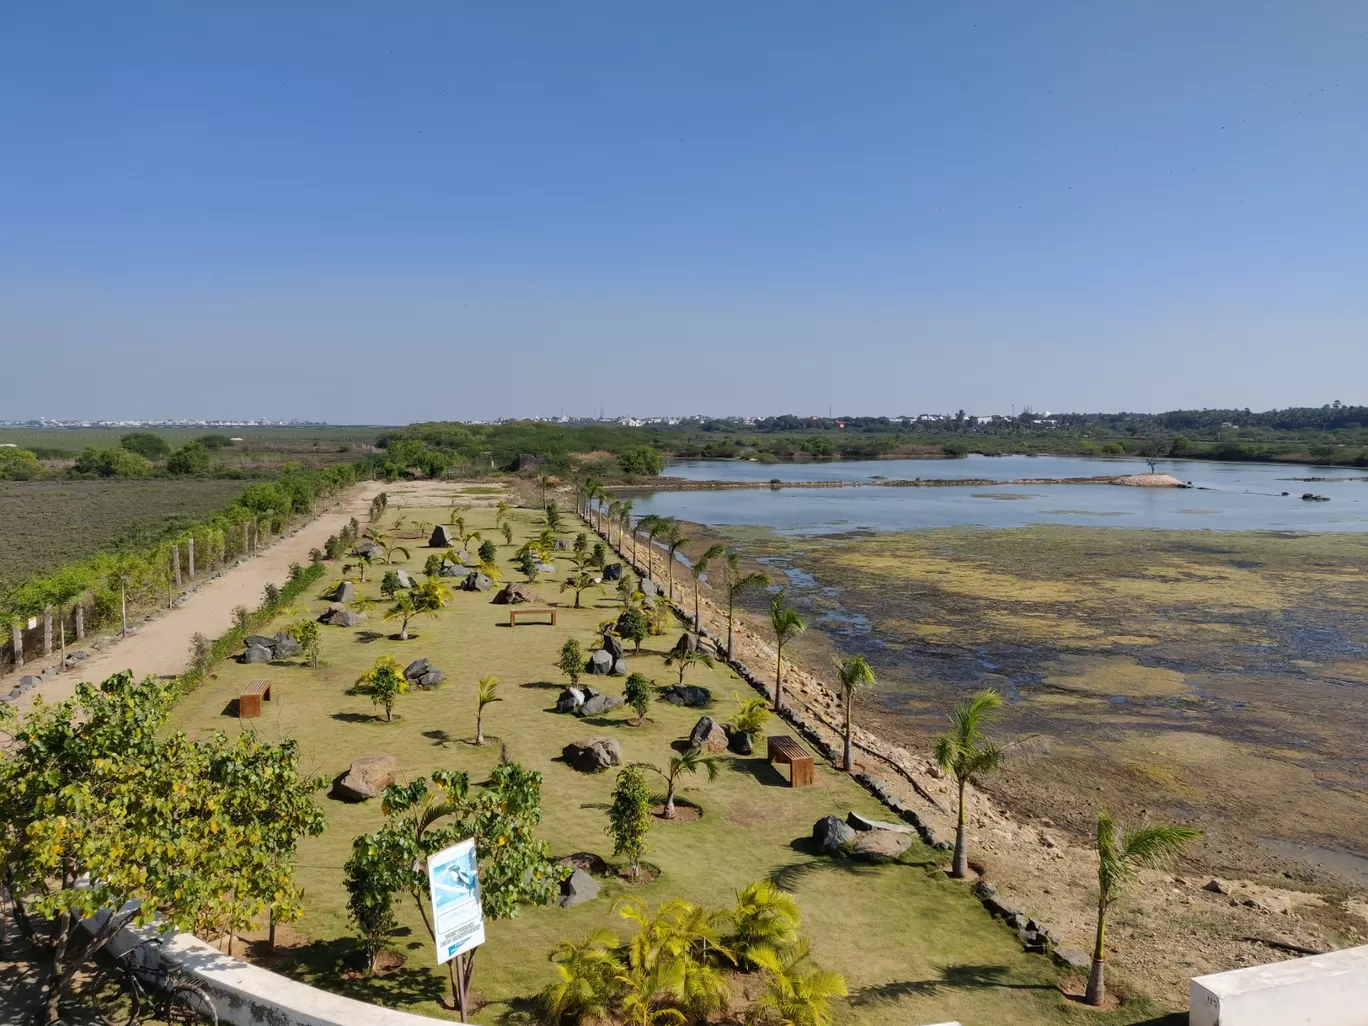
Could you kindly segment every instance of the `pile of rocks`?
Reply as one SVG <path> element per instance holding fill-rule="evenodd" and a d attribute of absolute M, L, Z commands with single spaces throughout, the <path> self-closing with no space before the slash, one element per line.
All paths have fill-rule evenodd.
<path fill-rule="evenodd" d="M 367 618 L 365 613 L 349 611 L 341 602 L 334 602 L 329 606 L 328 610 L 319 616 L 318 622 L 327 625 L 346 627 L 353 627 L 365 622 Z"/>
<path fill-rule="evenodd" d="M 582 772 L 598 772 L 607 769 L 611 766 L 620 765 L 622 761 L 621 747 L 615 740 L 601 737 L 589 737 L 567 744 L 562 751 L 562 756 L 571 767 Z"/>
<path fill-rule="evenodd" d="M 692 708 L 705 708 L 711 704 L 712 698 L 710 690 L 706 687 L 693 685 L 672 685 L 660 690 L 659 697 L 668 704 Z"/>
<path fill-rule="evenodd" d="M 851 811 L 844 822 L 833 815 L 824 817 L 813 826 L 813 839 L 821 853 L 841 853 L 870 862 L 885 862 L 895 860 L 909 850 L 916 829 L 905 824 L 875 820 Z"/>
<path fill-rule="evenodd" d="M 558 698 L 555 711 L 562 713 L 574 713 L 580 716 L 602 715 L 625 704 L 624 699 L 616 696 L 603 694 L 591 687 L 583 686 L 573 686 L 564 690 Z"/>
<path fill-rule="evenodd" d="M 271 662 L 301 655 L 304 648 L 296 639 L 282 631 L 273 636 L 252 635 L 244 639 L 245 651 L 239 658 L 239 662 L 246 664 Z"/>
<path fill-rule="evenodd" d="M 521 604 L 540 603 L 544 601 L 540 595 L 524 584 L 509 582 L 497 593 L 492 600 L 493 604 Z"/>
<path fill-rule="evenodd" d="M 601 647 L 592 653 L 586 667 L 588 673 L 600 675 L 626 675 L 628 671 L 623 655 L 623 647 L 620 639 L 610 632 L 605 632 L 601 639 Z"/>
<path fill-rule="evenodd" d="M 357 802 L 380 796 L 385 788 L 396 781 L 397 763 L 395 757 L 384 753 L 369 753 L 353 759 L 348 771 L 334 786 L 334 796 L 343 800 Z"/>
<path fill-rule="evenodd" d="M 621 580 L 623 576 L 624 570 L 623 564 L 619 563 L 612 563 L 604 567 L 602 573 L 602 580 L 611 582 L 615 582 Z"/>
<path fill-rule="evenodd" d="M 4 700 L 9 701 L 17 700 L 21 695 L 39 685 L 48 674 L 44 674 L 44 676 L 28 675 L 21 676 Z"/>
<path fill-rule="evenodd" d="M 439 575 L 445 577 L 461 577 L 468 572 L 465 567 L 449 560 L 444 559 L 441 564 Z"/>
<path fill-rule="evenodd" d="M 690 748 L 709 754 L 718 754 L 728 751 L 738 755 L 748 756 L 752 754 L 752 743 L 749 735 L 735 729 L 729 725 L 718 723 L 707 715 L 699 719 L 690 733 L 688 743 Z"/>
<path fill-rule="evenodd" d="M 423 688 L 432 688 L 442 683 L 445 679 L 444 672 L 433 666 L 427 658 L 420 658 L 410 663 L 403 671 L 403 676 L 413 686 Z"/>

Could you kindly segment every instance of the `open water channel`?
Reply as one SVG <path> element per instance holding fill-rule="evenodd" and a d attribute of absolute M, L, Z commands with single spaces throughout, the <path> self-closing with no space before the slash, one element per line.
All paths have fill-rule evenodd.
<path fill-rule="evenodd" d="M 738 461 L 684 460 L 671 462 L 663 474 L 688 480 L 767 483 L 771 480 L 861 482 L 869 487 L 663 491 L 639 497 L 634 512 L 670 516 L 707 525 L 760 525 L 788 533 L 831 533 L 863 529 L 880 531 L 972 525 L 1002 529 L 1042 523 L 1141 528 L 1339 532 L 1368 532 L 1368 471 L 1283 464 L 1220 463 L 1207 461 L 1163 461 L 1156 468 L 1194 486 L 1190 489 L 1125 487 L 1107 484 L 892 487 L 878 486 L 878 480 L 1028 479 L 1130 475 L 1149 471 L 1140 460 L 1017 456 L 995 457 L 971 456 L 952 460 L 853 461 L 799 464 L 763 464 Z M 1326 496 L 1327 503 L 1302 500 L 1306 492 Z"/>

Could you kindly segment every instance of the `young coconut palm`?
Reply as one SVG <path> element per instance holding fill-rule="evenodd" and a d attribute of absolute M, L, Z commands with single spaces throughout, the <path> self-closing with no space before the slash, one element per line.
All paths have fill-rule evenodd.
<path fill-rule="evenodd" d="M 776 638 L 776 683 L 774 708 L 776 712 L 782 712 L 782 655 L 784 646 L 806 630 L 807 625 L 795 610 L 787 606 L 785 599 L 785 591 L 781 588 L 774 596 L 771 603 L 771 625 Z"/>
<path fill-rule="evenodd" d="M 491 676 L 479 677 L 477 692 L 477 726 L 475 744 L 481 745 L 485 744 L 482 728 L 482 720 L 484 708 L 488 705 L 503 700 L 497 694 L 498 678 Z"/>
<path fill-rule="evenodd" d="M 733 644 L 734 610 L 737 601 L 748 593 L 770 587 L 771 578 L 764 572 L 742 573 L 739 554 L 728 550 L 723 560 L 721 572 L 721 583 L 727 602 L 727 656 L 729 660 L 733 657 Z"/>
<path fill-rule="evenodd" d="M 397 640 L 404 641 L 409 640 L 408 632 L 409 622 L 415 617 L 424 611 L 416 604 L 410 593 L 404 591 L 396 597 L 394 606 L 385 615 L 385 621 L 400 620 L 400 630 Z"/>
<path fill-rule="evenodd" d="M 854 693 L 860 688 L 876 686 L 876 678 L 863 654 L 843 661 L 838 672 L 843 695 L 845 717 L 844 730 L 844 769 L 848 772 L 853 771 L 852 744 L 852 710 Z"/>
<path fill-rule="evenodd" d="M 762 879 L 753 881 L 737 894 L 737 905 L 729 914 L 735 930 L 731 941 L 733 949 L 743 962 L 749 962 L 752 950 L 763 947 L 776 951 L 793 948 L 799 941 L 800 910 L 795 899 L 771 881 Z"/>
<path fill-rule="evenodd" d="M 672 651 L 664 660 L 666 666 L 678 666 L 678 683 L 682 686 L 685 681 L 686 670 L 697 665 L 703 665 L 711 669 L 714 665 L 714 661 L 709 653 L 697 648 L 680 653 Z"/>
<path fill-rule="evenodd" d="M 1097 827 L 1099 897 L 1094 952 L 1084 1001 L 1091 1005 L 1100 1005 L 1105 997 L 1105 931 L 1107 910 L 1127 884 L 1132 881 L 1141 867 L 1156 869 L 1164 867 L 1180 854 L 1189 843 L 1200 836 L 1200 831 L 1189 827 L 1166 825 L 1156 825 L 1127 829 L 1105 810 L 1099 810 Z"/>
<path fill-rule="evenodd" d="M 810 950 L 809 943 L 805 940 L 795 948 L 782 954 L 763 946 L 753 951 L 751 958 L 768 973 L 765 990 L 756 1002 L 756 1009 L 770 1011 L 780 1026 L 830 1026 L 832 1019 L 830 1008 L 832 999 L 848 994 L 846 982 L 839 973 L 814 968 L 804 969 L 799 967 L 808 957 Z"/>
<path fill-rule="evenodd" d="M 625 971 L 625 965 L 613 954 L 619 939 L 609 930 L 600 928 L 591 932 L 578 942 L 563 938 L 549 955 L 559 978 L 539 993 L 539 1003 L 547 1020 L 555 1023 L 605 1019 L 623 988 L 619 978 Z"/>
<path fill-rule="evenodd" d="M 673 589 L 673 570 L 678 550 L 691 540 L 684 535 L 677 521 L 671 518 L 662 534 L 662 540 L 666 543 L 667 553 L 667 566 L 668 596 L 670 601 L 674 602 Z"/>
<path fill-rule="evenodd" d="M 635 504 L 634 499 L 624 499 L 619 501 L 618 520 L 619 533 L 618 538 L 618 548 L 622 549 L 625 530 L 632 530 L 633 525 L 632 516 Z M 635 547 L 635 534 L 633 530 L 633 539 Z M 635 563 L 635 550 L 632 557 Z"/>
<path fill-rule="evenodd" d="M 721 556 L 725 551 L 725 546 L 718 544 L 714 544 L 695 560 L 690 570 L 693 579 L 694 601 L 694 631 L 701 631 L 701 622 L 699 606 L 699 591 L 701 581 L 705 576 L 712 560 Z"/>
<path fill-rule="evenodd" d="M 592 575 L 587 572 L 580 570 L 569 577 L 561 586 L 561 592 L 574 590 L 575 596 L 574 608 L 581 609 L 581 597 L 583 592 L 587 590 L 595 590 L 602 594 L 604 590 L 602 586 Z"/>
<path fill-rule="evenodd" d="M 638 530 L 644 530 L 647 536 L 646 555 L 646 569 L 645 574 L 648 579 L 654 579 L 654 540 L 666 529 L 667 519 L 654 514 L 649 514 L 641 518 L 638 524 Z"/>
<path fill-rule="evenodd" d="M 715 781 L 718 772 L 716 758 L 697 749 L 690 749 L 683 754 L 672 757 L 665 771 L 651 764 L 642 764 L 644 768 L 650 769 L 660 775 L 666 782 L 667 787 L 662 817 L 671 820 L 676 817 L 675 798 L 677 788 L 683 773 L 696 774 L 700 768 L 705 768 L 709 782 Z"/>
<path fill-rule="evenodd" d="M 965 812 L 965 786 L 971 779 L 991 772 L 999 767 L 1004 757 L 1004 750 L 985 735 L 984 730 L 992 714 L 1001 704 L 1001 696 L 994 689 L 984 689 L 956 705 L 950 716 L 951 730 L 937 738 L 935 748 L 936 759 L 942 771 L 955 777 L 958 788 L 958 812 L 956 840 L 951 875 L 962 879 L 967 873 L 966 817 Z"/>

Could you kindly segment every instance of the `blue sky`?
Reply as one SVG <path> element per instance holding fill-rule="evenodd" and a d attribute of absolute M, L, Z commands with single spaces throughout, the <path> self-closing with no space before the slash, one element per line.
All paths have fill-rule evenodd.
<path fill-rule="evenodd" d="M 1368 361 L 1368 6 L 1350 3 L 731 3 L 609 3 L 10 4 L 0 16 L 0 374 L 25 384 L 0 391 L 0 417 L 292 416 L 350 423 L 567 413 L 907 412 L 1251 406 L 1367 401 Z"/>

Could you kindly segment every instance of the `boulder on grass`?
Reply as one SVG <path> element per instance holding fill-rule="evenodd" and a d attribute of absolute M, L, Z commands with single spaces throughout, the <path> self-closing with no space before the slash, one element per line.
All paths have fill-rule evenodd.
<path fill-rule="evenodd" d="M 910 848 L 913 839 L 907 834 L 886 830 L 858 831 L 851 848 L 852 852 L 857 858 L 873 862 L 885 862 L 895 860 Z"/>
<path fill-rule="evenodd" d="M 708 716 L 704 716 L 696 723 L 689 736 L 688 741 L 690 749 L 696 749 L 708 754 L 718 754 L 727 750 L 728 746 L 728 739 L 724 727 Z"/>
<path fill-rule="evenodd" d="M 411 589 L 416 586 L 415 582 L 411 574 L 406 570 L 397 568 L 394 572 L 397 578 L 398 586 L 402 589 Z"/>
<path fill-rule="evenodd" d="M 661 699 L 669 704 L 693 708 L 702 708 L 708 706 L 711 702 L 711 693 L 706 687 L 691 685 L 671 685 L 660 692 Z"/>
<path fill-rule="evenodd" d="M 603 580 L 614 582 L 621 580 L 624 572 L 623 564 L 619 563 L 611 563 L 604 567 L 603 572 Z"/>
<path fill-rule="evenodd" d="M 648 578 L 642 578 L 639 583 L 639 590 L 645 598 L 651 598 L 657 595 L 659 591 L 658 587 L 653 581 Z"/>
<path fill-rule="evenodd" d="M 621 746 L 614 740 L 601 737 L 591 737 L 570 743 L 563 748 L 562 754 L 568 764 L 574 768 L 583 772 L 599 772 L 622 762 Z"/>
<path fill-rule="evenodd" d="M 414 681 L 420 678 L 432 668 L 430 660 L 425 657 L 414 660 L 403 669 L 403 676 L 410 681 Z"/>
<path fill-rule="evenodd" d="M 492 601 L 495 604 L 519 604 L 542 603 L 544 599 L 527 585 L 513 582 L 509 582 L 495 595 Z"/>
<path fill-rule="evenodd" d="M 428 542 L 429 547 L 438 548 L 450 548 L 453 544 L 452 529 L 448 526 L 439 524 L 434 527 Z"/>
<path fill-rule="evenodd" d="M 244 646 L 249 647 L 256 646 L 271 649 L 275 647 L 277 639 L 275 637 L 256 635 L 250 635 L 244 639 Z"/>
<path fill-rule="evenodd" d="M 728 731 L 728 748 L 732 753 L 743 756 L 750 756 L 754 753 L 751 738 L 747 733 L 740 731 Z"/>
<path fill-rule="evenodd" d="M 382 556 L 384 551 L 382 547 L 372 540 L 367 539 L 358 544 L 352 551 L 353 555 L 375 558 Z"/>
<path fill-rule="evenodd" d="M 494 583 L 492 579 L 486 575 L 477 571 L 467 573 L 461 584 L 461 589 L 467 591 L 482 592 L 492 588 Z"/>
<path fill-rule="evenodd" d="M 611 675 L 618 676 L 627 676 L 629 671 L 626 663 L 624 659 L 620 658 L 615 661 L 611 671 Z"/>
<path fill-rule="evenodd" d="M 343 603 L 351 601 L 355 598 L 355 586 L 353 582 L 349 581 L 342 581 L 337 587 L 332 599 L 337 602 Z"/>
<path fill-rule="evenodd" d="M 273 653 L 271 649 L 256 645 L 248 646 L 240 660 L 246 664 L 266 663 L 271 661 L 273 657 Z"/>
<path fill-rule="evenodd" d="M 570 540 L 563 538 L 557 538 L 553 544 L 553 549 L 556 551 L 570 551 L 571 547 Z"/>
<path fill-rule="evenodd" d="M 444 682 L 445 678 L 444 672 L 439 669 L 434 667 L 413 683 L 420 688 L 432 688 L 437 686 Z"/>
<path fill-rule="evenodd" d="M 585 702 L 585 695 L 578 687 L 571 687 L 562 691 L 556 702 L 556 713 L 567 713 L 576 712 Z"/>
<path fill-rule="evenodd" d="M 683 658 L 696 651 L 698 647 L 697 640 L 693 634 L 685 631 L 680 637 L 671 650 L 671 654 L 676 658 Z"/>
<path fill-rule="evenodd" d="M 601 715 L 624 705 L 624 699 L 617 696 L 602 694 L 589 699 L 583 702 L 576 711 L 579 716 Z"/>
<path fill-rule="evenodd" d="M 592 653 L 587 666 L 587 670 L 590 674 L 601 675 L 607 675 L 612 671 L 614 660 L 610 652 L 601 648 Z"/>
<path fill-rule="evenodd" d="M 559 907 L 569 908 L 598 897 L 600 884 L 587 872 L 577 866 L 568 878 L 560 883 L 560 897 L 555 901 Z"/>
<path fill-rule="evenodd" d="M 275 659 L 283 659 L 301 655 L 303 651 L 303 645 L 292 636 L 282 631 L 277 633 L 273 639 L 273 650 Z"/>
<path fill-rule="evenodd" d="M 467 570 L 462 566 L 447 560 L 443 560 L 439 571 L 439 575 L 445 577 L 460 577 L 466 574 Z"/>
<path fill-rule="evenodd" d="M 380 796 L 384 789 L 396 781 L 397 763 L 395 757 L 384 753 L 368 753 L 353 760 L 346 775 L 336 785 L 335 794 L 344 800 L 361 801 Z"/>
<path fill-rule="evenodd" d="M 621 639 L 616 635 L 606 631 L 602 636 L 602 648 L 611 653 L 614 661 L 622 659 L 624 653 Z"/>
<path fill-rule="evenodd" d="M 856 832 L 836 816 L 828 815 L 817 821 L 813 826 L 812 837 L 821 853 L 832 853 L 855 840 Z"/>
<path fill-rule="evenodd" d="M 329 612 L 327 623 L 334 626 L 345 627 L 352 627 L 357 626 L 367 621 L 367 614 L 345 610 Z"/>
<path fill-rule="evenodd" d="M 472 556 L 465 548 L 459 550 L 456 555 L 457 561 L 463 565 L 469 564 L 473 562 Z"/>

